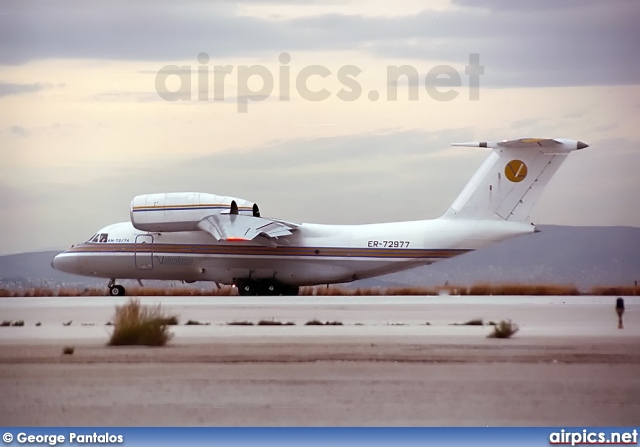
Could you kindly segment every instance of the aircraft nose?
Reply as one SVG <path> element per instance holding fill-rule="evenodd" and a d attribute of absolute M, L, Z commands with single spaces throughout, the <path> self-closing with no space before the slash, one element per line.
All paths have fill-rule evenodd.
<path fill-rule="evenodd" d="M 578 150 L 583 149 L 589 147 L 588 144 L 585 143 L 581 141 L 578 141 L 577 144 L 577 148 Z"/>
<path fill-rule="evenodd" d="M 67 253 L 61 253 L 56 255 L 51 262 L 51 267 L 55 269 L 63 272 L 72 273 L 76 273 L 77 262 L 77 258 L 71 254 Z"/>

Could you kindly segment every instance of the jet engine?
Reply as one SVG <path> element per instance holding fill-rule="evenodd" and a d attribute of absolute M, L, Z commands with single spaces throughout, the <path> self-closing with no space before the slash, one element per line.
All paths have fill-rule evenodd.
<path fill-rule="evenodd" d="M 260 218 L 260 212 L 257 204 L 243 199 L 204 193 L 188 192 L 190 193 L 169 193 L 147 194 L 134 197 L 131 203 L 130 215 L 133 226 L 141 231 L 163 232 L 193 231 L 198 230 L 198 223 L 206 217 L 217 214 L 246 215 Z"/>

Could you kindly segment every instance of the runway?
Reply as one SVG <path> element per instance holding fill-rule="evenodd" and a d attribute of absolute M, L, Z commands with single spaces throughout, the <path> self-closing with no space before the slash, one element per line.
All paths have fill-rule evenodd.
<path fill-rule="evenodd" d="M 167 348 L 105 347 L 115 306 L 125 303 L 127 298 L 95 297 L 71 298 L 0 298 L 0 320 L 25 321 L 24 327 L 0 327 L 0 418 L 7 425 L 601 425 L 638 425 L 640 418 L 640 297 L 626 297 L 625 329 L 619 330 L 612 297 L 400 297 L 140 297 L 142 304 L 161 304 L 166 313 L 179 315 L 180 325 L 171 327 L 174 337 Z M 461 325 L 476 318 L 495 322 L 511 318 L 521 329 L 511 340 L 486 339 L 492 327 Z M 264 320 L 292 322 L 291 326 L 234 326 L 227 323 Z M 340 321 L 342 326 L 305 326 L 306 321 Z M 63 346 L 75 346 L 74 355 L 62 355 Z M 206 325 L 184 326 L 187 320 L 196 320 Z"/>

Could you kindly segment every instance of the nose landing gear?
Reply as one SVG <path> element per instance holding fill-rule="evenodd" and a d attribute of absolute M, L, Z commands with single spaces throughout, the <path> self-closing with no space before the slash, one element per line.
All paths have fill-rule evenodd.
<path fill-rule="evenodd" d="M 109 293 L 110 296 L 125 296 L 126 292 L 124 287 L 120 285 L 115 285 L 116 278 L 112 278 L 108 283 Z"/>

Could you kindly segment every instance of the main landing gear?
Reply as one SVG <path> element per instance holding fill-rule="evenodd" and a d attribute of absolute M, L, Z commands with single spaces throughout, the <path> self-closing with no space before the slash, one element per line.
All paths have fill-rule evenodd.
<path fill-rule="evenodd" d="M 251 296 L 262 295 L 273 296 L 278 295 L 289 296 L 293 296 L 297 295 L 299 291 L 299 287 L 286 285 L 274 280 L 260 280 L 242 279 L 236 281 L 236 285 L 241 296 Z"/>
<path fill-rule="evenodd" d="M 115 278 L 113 278 L 108 282 L 109 294 L 111 296 L 124 296 L 125 294 L 125 289 L 123 286 L 119 285 L 115 285 Z"/>

